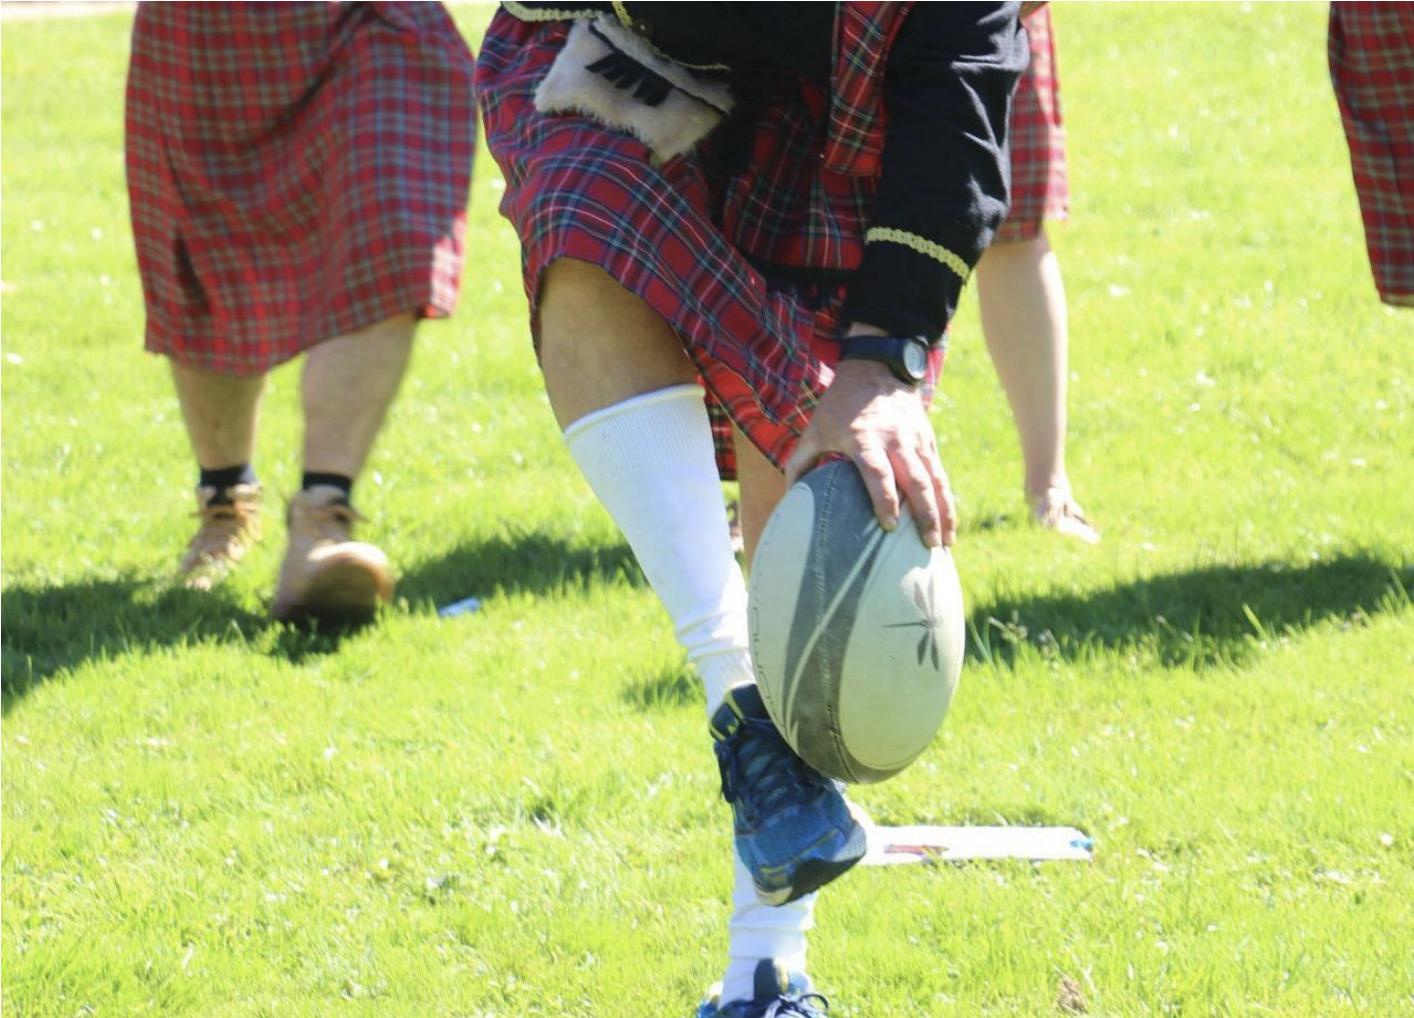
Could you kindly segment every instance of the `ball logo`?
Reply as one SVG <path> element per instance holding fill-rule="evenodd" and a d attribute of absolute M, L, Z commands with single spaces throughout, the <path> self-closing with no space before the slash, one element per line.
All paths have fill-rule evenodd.
<path fill-rule="evenodd" d="M 942 666 L 938 643 L 944 634 L 944 621 L 936 606 L 933 587 L 920 578 L 915 581 L 912 592 L 913 601 L 921 616 L 916 620 L 890 624 L 885 628 L 920 628 L 924 630 L 917 647 L 918 662 L 921 667 L 926 661 L 930 661 L 934 671 L 940 671 Z"/>

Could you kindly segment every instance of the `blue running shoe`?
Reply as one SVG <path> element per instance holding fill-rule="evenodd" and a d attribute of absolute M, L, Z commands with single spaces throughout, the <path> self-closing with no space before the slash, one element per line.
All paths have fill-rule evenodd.
<path fill-rule="evenodd" d="M 713 987 L 696 1012 L 696 1018 L 828 1018 L 829 1002 L 824 996 L 810 991 L 808 981 L 803 975 L 790 973 L 777 961 L 767 959 L 758 963 L 754 976 L 753 1000 L 734 1001 L 725 1005 L 720 1004 L 720 985 Z"/>
<path fill-rule="evenodd" d="M 817 890 L 858 863 L 867 851 L 867 833 L 843 795 L 842 786 L 810 767 L 790 748 L 772 722 L 755 685 L 731 689 L 712 718 L 711 729 L 722 780 L 722 795 L 733 807 L 736 851 L 752 877 L 759 901 L 768 905 L 781 905 Z"/>

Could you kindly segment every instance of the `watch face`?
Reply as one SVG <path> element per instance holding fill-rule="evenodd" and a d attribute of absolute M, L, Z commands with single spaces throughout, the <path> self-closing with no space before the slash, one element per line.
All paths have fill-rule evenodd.
<path fill-rule="evenodd" d="M 920 381 L 925 377 L 928 360 L 928 354 L 926 349 L 922 344 L 915 342 L 910 342 L 905 345 L 903 355 L 905 368 L 911 376 Z"/>

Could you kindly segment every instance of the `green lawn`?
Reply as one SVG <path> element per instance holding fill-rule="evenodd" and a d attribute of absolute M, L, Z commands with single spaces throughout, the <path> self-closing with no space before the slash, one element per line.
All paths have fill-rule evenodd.
<path fill-rule="evenodd" d="M 164 364 L 141 353 L 142 303 L 128 231 L 121 149 L 127 14 L 3 26 L 3 1014 L 17 1018 L 144 1015 L 202 1018 L 685 1016 L 722 964 L 730 839 L 697 691 L 638 567 L 562 451 L 527 340 L 515 240 L 495 212 L 501 181 L 483 152 L 473 190 L 471 258 L 458 317 L 423 329 L 412 371 L 359 493 L 370 531 L 402 568 L 399 603 L 373 628 L 342 639 L 284 632 L 264 619 L 282 547 L 275 507 L 267 541 L 225 590 L 202 597 L 168 581 L 189 532 L 193 470 Z M 1095 863 L 860 870 L 823 895 L 810 966 L 839 1014 L 860 1017 L 1058 1015 L 1057 985 L 1074 978 L 1096 1016 L 1414 1015 L 1414 317 L 1377 304 L 1325 59 L 1325 5 L 1058 5 L 1056 11 L 1071 149 L 1074 222 L 1053 231 L 1072 301 L 1072 477 L 1106 538 L 1096 549 L 1063 543 L 1026 525 L 1017 444 L 969 302 L 958 324 L 935 425 L 966 516 L 957 550 L 973 635 L 962 687 L 941 739 L 915 767 L 858 796 L 883 823 L 1075 823 L 1096 837 Z M 277 497 L 298 486 L 296 373 L 281 371 L 269 396 L 258 468 Z M 442 621 L 435 606 L 476 594 L 481 613 Z M 474 41 L 489 10 L 456 8 Z"/>

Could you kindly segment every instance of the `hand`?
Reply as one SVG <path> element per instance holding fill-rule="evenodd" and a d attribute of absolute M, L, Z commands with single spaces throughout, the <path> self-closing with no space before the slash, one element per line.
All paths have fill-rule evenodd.
<path fill-rule="evenodd" d="M 956 513 L 954 500 L 937 451 L 936 438 L 918 393 L 898 381 L 884 364 L 865 360 L 849 360 L 840 362 L 833 382 L 823 395 L 784 470 L 788 487 L 831 453 L 848 455 L 860 470 L 880 525 L 887 531 L 898 526 L 901 496 L 912 514 L 925 546 L 951 545 L 956 539 Z"/>

